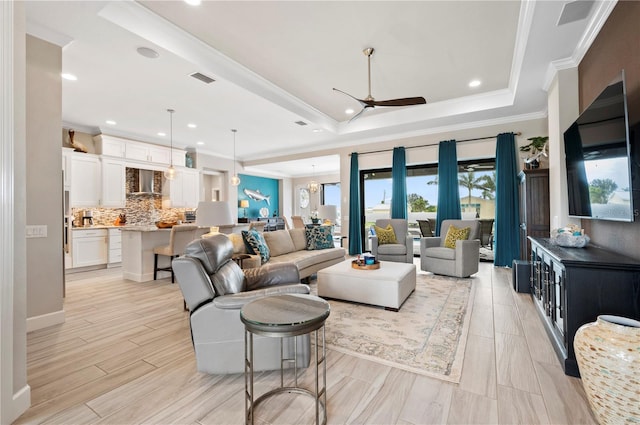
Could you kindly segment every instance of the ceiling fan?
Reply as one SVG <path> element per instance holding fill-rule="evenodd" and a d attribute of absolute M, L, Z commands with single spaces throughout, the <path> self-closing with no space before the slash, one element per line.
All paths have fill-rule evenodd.
<path fill-rule="evenodd" d="M 424 97 L 416 97 L 392 99 L 388 100 L 377 101 L 371 96 L 371 57 L 374 52 L 374 48 L 370 47 L 363 50 L 363 53 L 367 56 L 368 64 L 368 96 L 364 99 L 359 99 L 345 92 L 335 88 L 333 90 L 344 94 L 359 102 L 363 107 L 361 111 L 350 119 L 349 122 L 351 122 L 362 114 L 366 109 L 378 106 L 388 107 L 405 106 L 410 106 L 422 104 L 426 104 Z"/>

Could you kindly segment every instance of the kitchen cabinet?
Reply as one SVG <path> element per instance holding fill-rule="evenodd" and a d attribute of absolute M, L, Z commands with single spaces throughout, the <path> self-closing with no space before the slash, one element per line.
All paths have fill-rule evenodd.
<path fill-rule="evenodd" d="M 120 228 L 108 228 L 108 265 L 111 265 L 119 263 L 122 261 L 122 232 Z"/>
<path fill-rule="evenodd" d="M 104 156 L 123 158 L 125 157 L 126 147 L 126 141 L 118 138 L 101 134 L 93 137 L 96 148 L 96 152 Z"/>
<path fill-rule="evenodd" d="M 196 208 L 199 201 L 199 173 L 197 170 L 185 169 L 179 169 L 175 179 L 170 181 L 166 180 L 163 183 L 163 208 Z"/>
<path fill-rule="evenodd" d="M 573 346 L 575 333 L 582 325 L 595 321 L 598 315 L 609 314 L 640 320 L 640 263 L 631 258 L 600 248 L 590 245 L 584 248 L 565 248 L 552 244 L 548 238 L 530 238 L 531 248 L 531 292 L 536 310 L 543 323 L 546 332 L 566 374 L 573 376 L 580 376 Z"/>
<path fill-rule="evenodd" d="M 82 267 L 106 264 L 108 260 L 108 249 L 107 238 L 108 234 L 107 229 L 74 229 L 72 232 L 72 249 L 73 267 Z"/>
<path fill-rule="evenodd" d="M 100 205 L 101 183 L 101 166 L 99 157 L 92 154 L 73 152 L 71 155 L 71 182 L 70 189 L 71 207 L 95 207 Z"/>
<path fill-rule="evenodd" d="M 138 142 L 128 142 L 126 145 L 125 155 L 127 159 L 152 163 L 165 165 L 169 165 L 171 160 L 171 148 Z"/>
<path fill-rule="evenodd" d="M 179 150 L 174 148 L 172 151 L 172 157 L 173 165 L 179 167 L 185 167 L 186 165 L 186 151 L 182 150 Z"/>
<path fill-rule="evenodd" d="M 125 162 L 119 159 L 102 157 L 102 190 L 101 205 L 105 207 L 124 208 L 126 203 L 126 171 Z"/>

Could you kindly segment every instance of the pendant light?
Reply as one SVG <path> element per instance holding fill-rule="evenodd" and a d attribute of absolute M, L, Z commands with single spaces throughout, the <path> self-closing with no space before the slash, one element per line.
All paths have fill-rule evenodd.
<path fill-rule="evenodd" d="M 164 177 L 168 180 L 174 180 L 177 174 L 177 172 L 173 164 L 173 155 L 172 132 L 172 116 L 175 111 L 172 109 L 167 109 L 170 115 L 170 144 L 171 148 L 170 157 L 170 165 L 168 169 L 164 171 Z"/>
<path fill-rule="evenodd" d="M 315 179 L 315 165 L 312 165 L 313 170 L 313 174 L 312 179 L 309 183 L 308 185 L 308 189 L 309 189 L 311 193 L 316 193 L 319 189 L 319 184 Z"/>
<path fill-rule="evenodd" d="M 230 180 L 231 185 L 234 186 L 238 186 L 240 183 L 240 179 L 236 173 L 236 135 L 237 129 L 230 129 L 233 133 L 233 175 Z"/>

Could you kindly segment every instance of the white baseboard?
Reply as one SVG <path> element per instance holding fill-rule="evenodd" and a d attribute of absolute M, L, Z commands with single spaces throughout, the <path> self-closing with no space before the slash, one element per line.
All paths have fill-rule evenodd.
<path fill-rule="evenodd" d="M 13 395 L 11 410 L 11 418 L 9 418 L 9 423 L 13 422 L 16 419 L 22 414 L 29 408 L 31 404 L 30 393 L 30 385 L 25 385 Z"/>
<path fill-rule="evenodd" d="M 33 317 L 29 317 L 26 321 L 27 329 L 27 333 L 33 331 L 41 329 L 65 322 L 65 314 L 63 309 L 59 311 L 55 312 Z"/>

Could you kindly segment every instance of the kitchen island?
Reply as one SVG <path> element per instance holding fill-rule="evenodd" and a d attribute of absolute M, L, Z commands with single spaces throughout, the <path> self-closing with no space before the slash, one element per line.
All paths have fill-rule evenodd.
<path fill-rule="evenodd" d="M 168 245 L 169 243 L 171 229 L 167 228 L 160 229 L 153 225 L 147 226 L 126 226 L 122 227 L 122 266 L 123 278 L 138 282 L 152 281 L 154 272 L 154 248 L 159 246 Z M 219 230 L 223 233 L 237 232 L 247 229 L 248 225 L 221 226 Z M 158 267 L 169 267 L 169 257 L 165 256 L 159 256 L 158 261 Z M 198 237 L 209 232 L 209 227 L 201 227 L 197 233 Z M 168 272 L 162 272 L 162 278 L 170 276 Z"/>

